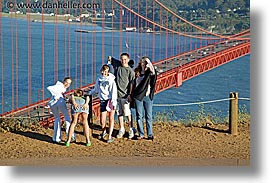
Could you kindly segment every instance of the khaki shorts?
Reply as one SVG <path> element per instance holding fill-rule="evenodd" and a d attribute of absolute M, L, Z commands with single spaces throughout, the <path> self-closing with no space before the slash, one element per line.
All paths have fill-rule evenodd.
<path fill-rule="evenodd" d="M 130 102 L 125 102 L 128 100 L 125 98 L 118 98 L 118 106 L 117 115 L 120 116 L 130 116 L 131 114 L 130 106 Z"/>

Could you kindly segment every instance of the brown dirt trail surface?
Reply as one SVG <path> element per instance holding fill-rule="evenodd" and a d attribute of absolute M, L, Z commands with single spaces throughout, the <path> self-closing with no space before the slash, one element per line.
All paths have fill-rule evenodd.
<path fill-rule="evenodd" d="M 238 128 L 238 135 L 234 136 L 228 133 L 228 126 L 224 125 L 216 124 L 204 127 L 199 126 L 187 127 L 178 123 L 154 123 L 153 128 L 155 136 L 154 141 L 144 139 L 140 140 L 129 140 L 126 133 L 124 138 L 120 139 L 115 139 L 114 143 L 108 143 L 97 138 L 100 132 L 98 123 L 92 125 L 93 132 L 92 137 L 92 147 L 85 147 L 85 138 L 82 132 L 82 125 L 76 126 L 77 142 L 70 145 L 70 147 L 66 147 L 64 143 L 60 144 L 53 144 L 51 138 L 54 130 L 50 128 L 47 129 L 43 128 L 24 130 L 17 130 L 13 132 L 0 132 L 0 165 L 31 166 L 122 166 L 207 166 L 211 165 L 240 166 L 249 166 L 250 162 L 250 130 L 249 123 L 240 124 Z M 65 140 L 65 134 L 63 130 L 63 140 Z M 119 131 L 115 130 L 113 136 Z M 114 129 L 118 129 L 117 123 Z"/>

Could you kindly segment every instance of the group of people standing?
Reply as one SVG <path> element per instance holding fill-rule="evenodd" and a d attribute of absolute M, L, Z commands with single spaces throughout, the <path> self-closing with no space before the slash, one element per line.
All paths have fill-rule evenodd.
<path fill-rule="evenodd" d="M 54 128 L 53 141 L 59 143 L 61 140 L 61 132 L 59 111 L 63 113 L 65 120 L 67 139 L 66 146 L 69 146 L 71 141 L 75 140 L 74 128 L 80 115 L 84 128 L 84 134 L 86 138 L 86 146 L 91 146 L 88 123 L 87 119 L 89 111 L 89 96 L 98 93 L 100 101 L 100 122 L 102 129 L 99 139 L 104 139 L 108 134 L 108 138 L 107 142 L 110 143 L 114 141 L 112 135 L 114 127 L 114 121 L 115 111 L 117 114 L 120 128 L 116 138 L 122 138 L 125 134 L 124 117 L 128 118 L 129 128 L 128 136 L 131 140 L 135 136 L 136 130 L 133 123 L 131 107 L 136 111 L 137 130 L 138 134 L 137 139 L 139 140 L 145 138 L 144 126 L 143 122 L 145 118 L 147 137 L 150 141 L 154 139 L 152 123 L 152 115 L 153 99 L 155 90 L 155 86 L 157 77 L 155 69 L 148 57 L 142 57 L 138 63 L 137 67 L 133 69 L 134 62 L 130 58 L 128 53 L 122 53 L 120 56 L 120 61 L 110 56 L 108 58 L 108 63 L 103 65 L 100 71 L 101 75 L 97 79 L 94 88 L 88 91 L 85 98 L 82 90 L 77 89 L 70 98 L 71 103 L 72 123 L 70 120 L 66 106 L 66 102 L 64 98 L 63 94 L 72 82 L 72 78 L 65 78 L 62 83 L 58 81 L 55 85 L 46 88 L 52 93 L 52 98 L 49 103 L 49 105 L 55 117 Z M 109 118 L 109 129 L 107 134 L 106 121 L 107 114 Z M 111 66 L 113 71 L 111 73 Z"/>

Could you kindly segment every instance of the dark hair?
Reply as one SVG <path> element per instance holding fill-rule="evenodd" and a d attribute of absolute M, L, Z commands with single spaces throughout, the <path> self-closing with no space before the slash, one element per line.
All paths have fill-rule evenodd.
<path fill-rule="evenodd" d="M 124 52 L 125 53 L 121 53 L 120 58 L 123 56 L 127 56 L 129 58 L 130 57 L 128 53 Z"/>
<path fill-rule="evenodd" d="M 108 69 L 110 73 L 110 67 L 106 64 L 105 64 L 101 67 L 100 72 L 101 72 L 107 69 Z"/>
<path fill-rule="evenodd" d="M 67 80 L 69 80 L 67 79 L 71 80 L 72 83 L 72 78 L 70 77 L 66 77 L 63 79 L 63 83 Z"/>
<path fill-rule="evenodd" d="M 134 66 L 134 60 L 130 59 L 132 60 L 129 60 L 128 64 L 132 69 Z"/>
<path fill-rule="evenodd" d="M 143 56 L 138 63 L 137 67 L 135 68 L 137 68 L 141 71 L 142 70 L 141 63 L 146 63 L 147 65 L 150 61 L 149 57 L 145 56 Z"/>
<path fill-rule="evenodd" d="M 148 56 L 143 56 L 140 61 L 144 61 L 148 63 L 149 62 L 151 62 Z"/>
<path fill-rule="evenodd" d="M 80 97 L 83 96 L 83 91 L 81 89 L 77 89 L 75 90 L 73 95 L 76 96 Z"/>
<path fill-rule="evenodd" d="M 134 70 L 135 74 L 136 77 L 138 73 L 139 75 L 141 71 L 141 68 L 140 67 L 136 67 Z"/>

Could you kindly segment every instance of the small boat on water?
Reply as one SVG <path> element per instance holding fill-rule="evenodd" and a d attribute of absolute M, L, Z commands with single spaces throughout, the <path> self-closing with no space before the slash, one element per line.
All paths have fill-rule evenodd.
<path fill-rule="evenodd" d="M 76 30 L 75 31 L 75 32 L 88 33 L 90 32 L 88 30 L 84 30 L 78 29 Z"/>

